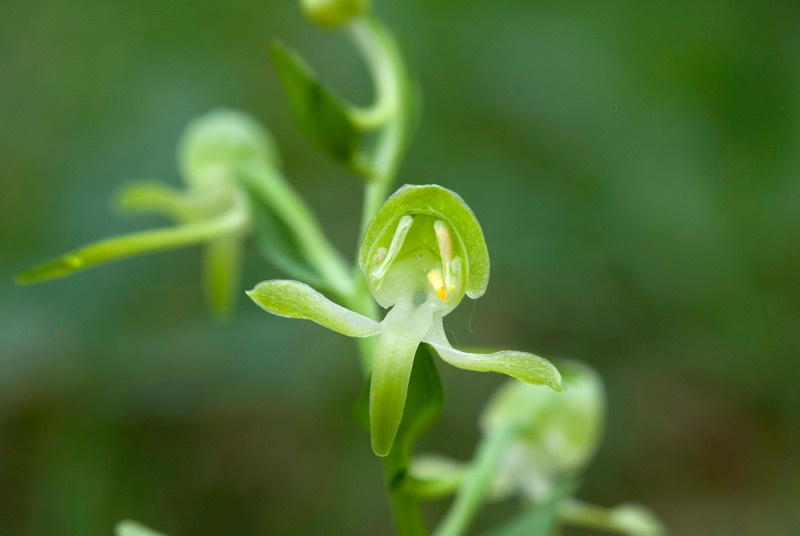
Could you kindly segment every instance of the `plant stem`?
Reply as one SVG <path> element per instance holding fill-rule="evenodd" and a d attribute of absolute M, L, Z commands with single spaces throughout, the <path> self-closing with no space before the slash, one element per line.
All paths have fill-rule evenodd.
<path fill-rule="evenodd" d="M 368 108 L 352 106 L 350 110 L 353 117 L 364 130 L 371 130 L 383 125 L 396 115 L 400 102 L 400 94 L 402 86 L 401 75 L 392 59 L 394 45 L 380 31 L 376 31 L 376 23 L 374 19 L 364 18 L 359 18 L 350 27 L 350 35 L 353 42 L 367 66 L 375 87 L 375 102 Z"/>
<path fill-rule="evenodd" d="M 457 495 L 450 509 L 435 532 L 434 536 L 460 536 L 465 534 L 478 511 L 489 493 L 492 480 L 497 470 L 503 455 L 511 441 L 517 433 L 516 427 L 507 426 L 499 429 L 484 438 L 479 445 L 474 461 L 460 487 Z"/>
<path fill-rule="evenodd" d="M 407 494 L 390 490 L 390 498 L 397 534 L 400 536 L 425 536 L 427 533 L 419 504 L 415 498 Z"/>
<path fill-rule="evenodd" d="M 248 227 L 249 221 L 246 205 L 242 201 L 224 213 L 211 219 L 165 228 L 118 236 L 94 243 L 32 268 L 15 277 L 18 284 L 25 284 L 63 277 L 95 265 L 123 258 L 198 244 L 242 232 Z"/>
<path fill-rule="evenodd" d="M 410 82 L 400 50 L 392 36 L 375 17 L 365 16 L 352 23 L 350 30 L 351 39 L 369 68 L 376 90 L 375 104 L 369 109 L 354 108 L 351 112 L 365 131 L 383 127 L 377 135 L 376 142 L 369 160 L 369 179 L 366 185 L 361 224 L 361 235 L 386 199 L 397 171 L 408 137 L 411 98 L 409 94 Z M 423 536 L 427 533 L 418 500 L 393 486 L 393 480 L 406 469 L 408 462 L 408 451 L 399 457 L 393 453 L 383 459 L 384 467 L 396 529 L 399 536 Z M 351 308 L 371 318 L 377 319 L 378 310 L 363 278 L 356 267 L 356 289 L 348 301 Z M 377 341 L 373 338 L 359 340 L 359 346 L 362 368 L 366 376 L 370 374 Z"/>
<path fill-rule="evenodd" d="M 393 481 L 399 471 L 403 470 L 408 463 L 408 455 L 404 454 L 400 460 L 395 456 L 391 455 L 382 459 L 393 518 L 398 536 L 424 536 L 427 534 L 418 499 L 393 487 Z M 356 292 L 347 304 L 351 308 L 373 319 L 377 319 L 377 308 L 365 284 L 358 289 L 364 292 Z M 372 364 L 378 340 L 374 337 L 358 339 L 359 354 L 364 376 L 370 377 L 372 369 Z M 399 444 L 396 448 L 400 448 Z"/>
<path fill-rule="evenodd" d="M 379 133 L 370 158 L 371 169 L 370 179 L 366 187 L 362 216 L 361 234 L 385 200 L 392 184 L 409 136 L 412 97 L 409 93 L 411 86 L 408 73 L 399 47 L 389 31 L 384 28 L 377 18 L 368 16 L 359 19 L 352 24 L 350 34 L 352 40 L 370 70 L 376 90 L 376 102 L 372 109 L 379 110 L 382 129 Z"/>
<path fill-rule="evenodd" d="M 421 511 L 419 498 L 407 492 L 403 487 L 398 485 L 398 477 L 404 478 L 409 462 L 413 448 L 413 438 L 405 441 L 397 442 L 393 447 L 389 455 L 383 458 L 384 473 L 389 494 L 393 517 L 398 536 L 424 536 L 428 534 Z"/>
<path fill-rule="evenodd" d="M 241 174 L 241 179 L 247 183 L 250 188 L 293 232 L 299 248 L 303 255 L 341 300 L 346 301 L 351 300 L 355 292 L 354 280 L 345 262 L 328 240 L 313 213 L 305 202 L 288 183 L 277 169 L 264 167 L 252 167 Z"/>

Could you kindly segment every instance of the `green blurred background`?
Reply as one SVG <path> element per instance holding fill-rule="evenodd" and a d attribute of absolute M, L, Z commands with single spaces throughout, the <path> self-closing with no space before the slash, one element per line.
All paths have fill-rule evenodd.
<path fill-rule="evenodd" d="M 426 97 L 424 120 L 399 180 L 411 183 L 435 182 L 461 192 L 484 226 L 494 268 L 487 296 L 454 312 L 448 323 L 459 343 L 510 347 L 590 362 L 607 382 L 610 413 L 605 441 L 580 496 L 605 506 L 636 499 L 653 507 L 677 535 L 776 535 L 800 533 L 800 394 L 800 90 L 800 5 L 793 1 L 698 0 L 690 1 L 376 0 L 377 9 L 401 37 L 419 74 Z M 320 214 L 331 237 L 348 256 L 355 252 L 361 185 L 310 149 L 294 127 L 267 53 L 268 40 L 278 36 L 301 50 L 329 82 L 360 103 L 371 98 L 367 74 L 343 37 L 313 28 L 288 1 L 4 0 L 0 28 L 0 449 L 0 535 L 110 535 L 114 521 L 130 516 L 174 535 L 385 535 L 390 525 L 380 466 L 350 415 L 361 386 L 353 342 L 308 323 L 268 317 L 242 296 L 234 322 L 218 326 L 203 309 L 197 249 L 118 262 L 60 281 L 20 289 L 11 283 L 14 273 L 79 244 L 110 235 L 162 224 L 157 218 L 121 219 L 108 212 L 108 199 L 127 179 L 158 178 L 177 183 L 173 147 L 186 121 L 216 106 L 241 107 L 259 116 L 279 139 L 289 177 Z M 476 415 L 501 378 L 440 367 L 446 387 L 446 414 L 420 446 L 466 459 L 477 437 Z M 250 248 L 244 285 L 280 275 Z M 485 526 L 511 511 L 512 504 L 493 507 L 478 525 Z"/>

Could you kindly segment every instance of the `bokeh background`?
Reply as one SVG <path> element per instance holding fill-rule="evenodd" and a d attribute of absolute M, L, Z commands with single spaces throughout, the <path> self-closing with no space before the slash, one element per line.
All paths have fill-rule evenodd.
<path fill-rule="evenodd" d="M 460 343 L 512 347 L 591 363 L 607 382 L 609 416 L 605 440 L 580 495 L 604 506 L 637 499 L 653 507 L 677 535 L 776 535 L 800 533 L 800 394 L 800 31 L 800 4 L 787 0 L 612 1 L 474 0 L 376 0 L 377 10 L 401 36 L 426 92 L 424 121 L 401 173 L 401 183 L 436 182 L 460 192 L 481 220 L 492 256 L 493 276 L 485 298 L 462 306 L 447 323 Z M 195 248 L 131 260 L 34 287 L 14 287 L 12 275 L 30 265 L 93 239 L 161 224 L 157 218 L 120 219 L 108 211 L 108 200 L 127 179 L 156 178 L 178 183 L 173 149 L 185 123 L 215 106 L 243 107 L 267 123 L 280 142 L 289 177 L 320 214 L 330 236 L 348 256 L 355 252 L 361 185 L 310 149 L 294 127 L 267 53 L 268 40 L 278 36 L 302 51 L 330 83 L 359 103 L 371 98 L 367 74 L 342 36 L 316 29 L 288 1 L 4 0 L 0 33 L 0 535 L 109 535 L 115 520 L 130 516 L 176 536 L 234 534 L 385 535 L 390 524 L 381 471 L 351 413 L 361 386 L 353 342 L 308 323 L 267 317 L 242 295 L 234 322 L 217 325 L 204 310 Z M 421 446 L 466 459 L 478 436 L 476 415 L 501 378 L 440 367 L 447 391 L 444 417 Z M 244 286 L 279 275 L 250 248 Z M 484 527 L 512 509 L 500 504 L 478 523 Z M 428 510 L 434 518 L 446 504 Z"/>

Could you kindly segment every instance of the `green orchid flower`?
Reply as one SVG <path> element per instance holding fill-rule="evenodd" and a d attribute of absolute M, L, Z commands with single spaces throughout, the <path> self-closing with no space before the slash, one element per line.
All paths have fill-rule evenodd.
<path fill-rule="evenodd" d="M 229 313 L 238 290 L 243 239 L 251 229 L 251 212 L 248 197 L 238 177 L 244 170 L 255 168 L 272 168 L 280 163 L 276 147 L 268 132 L 248 116 L 237 111 L 221 110 L 207 114 L 191 123 L 183 135 L 179 151 L 179 166 L 186 186 L 183 190 L 152 182 L 130 184 L 119 193 L 116 204 L 120 211 L 128 213 L 156 213 L 173 220 L 175 226 L 119 236 L 103 240 L 70 252 L 19 274 L 15 280 L 23 285 L 67 276 L 90 267 L 118 259 L 199 244 L 204 244 L 204 274 L 206 294 L 212 311 L 222 317 Z"/>
<path fill-rule="evenodd" d="M 492 494 L 495 499 L 505 498 L 513 494 L 519 494 L 534 504 L 544 503 L 564 482 L 575 481 L 583 472 L 596 453 L 602 438 L 605 416 L 605 396 L 603 383 L 598 373 L 584 363 L 571 361 L 563 363 L 564 383 L 569 387 L 565 393 L 558 395 L 515 382 L 508 382 L 499 389 L 482 415 L 481 424 L 485 436 L 510 436 L 506 442 L 492 484 Z M 566 498 L 559 507 L 559 518 L 565 524 L 602 530 L 632 536 L 663 536 L 665 528 L 656 515 L 645 506 L 627 503 L 610 508 L 589 504 L 574 498 Z"/>
<path fill-rule="evenodd" d="M 373 451 L 381 457 L 389 453 L 401 421 L 416 349 L 422 342 L 430 345 L 446 363 L 467 370 L 500 372 L 532 384 L 544 384 L 556 391 L 563 391 L 560 373 L 549 361 L 529 353 L 508 351 L 486 354 L 469 353 L 453 348 L 445 334 L 442 318 L 455 308 L 465 296 L 476 299 L 485 293 L 489 277 L 489 258 L 481 228 L 473 213 L 458 195 L 440 186 L 403 186 L 390 197 L 368 226 L 361 244 L 358 260 L 370 291 L 377 302 L 389 311 L 380 323 L 338 305 L 307 285 L 296 281 L 274 280 L 261 283 L 247 294 L 267 312 L 284 317 L 308 319 L 339 333 L 353 337 L 378 336 L 371 374 L 369 413 Z"/>
<path fill-rule="evenodd" d="M 516 380 L 509 380 L 500 386 L 487 405 L 481 417 L 483 436 L 481 452 L 471 464 L 436 454 L 424 454 L 414 457 L 408 471 L 418 494 L 429 497 L 449 496 L 462 486 L 480 484 L 480 494 L 496 500 L 505 499 L 513 495 L 520 495 L 533 502 L 544 500 L 566 480 L 578 476 L 588 464 L 598 447 L 602 435 L 605 403 L 603 385 L 598 374 L 587 365 L 572 360 L 559 363 L 566 391 L 562 393 L 539 389 Z"/>
<path fill-rule="evenodd" d="M 577 476 L 590 462 L 600 443 L 604 426 L 605 400 L 603 384 L 598 374 L 586 364 L 570 361 L 561 366 L 567 391 L 559 394 L 531 388 L 518 382 L 506 382 L 492 398 L 482 416 L 481 423 L 484 436 L 503 434 L 505 430 L 513 429 L 513 437 L 506 448 L 495 479 L 495 495 L 499 498 L 518 492 L 536 502 L 546 496 L 565 478 Z"/>

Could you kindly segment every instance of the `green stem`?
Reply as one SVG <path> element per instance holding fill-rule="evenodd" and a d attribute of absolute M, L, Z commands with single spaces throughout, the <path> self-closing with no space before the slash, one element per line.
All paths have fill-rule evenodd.
<path fill-rule="evenodd" d="M 374 17 L 364 16 L 351 23 L 349 34 L 354 45 L 366 63 L 375 87 L 376 100 L 370 109 L 356 109 L 355 115 L 364 129 L 372 129 L 385 124 L 377 142 L 370 172 L 373 179 L 366 183 L 360 230 L 361 235 L 387 198 L 396 173 L 399 159 L 402 152 L 404 126 L 406 122 L 408 101 L 406 97 L 407 75 L 400 50 L 390 33 Z M 379 311 L 360 271 L 356 267 L 354 275 L 356 289 L 345 302 L 350 308 L 370 318 L 377 319 Z M 366 378 L 371 373 L 373 358 L 377 343 L 375 338 L 359 339 L 362 370 Z"/>
<path fill-rule="evenodd" d="M 409 493 L 398 481 L 404 479 L 406 474 L 413 448 L 413 439 L 407 439 L 395 445 L 389 454 L 383 460 L 384 472 L 397 534 L 399 536 L 424 536 L 428 534 L 420 506 L 419 498 Z"/>
<path fill-rule="evenodd" d="M 250 188 L 292 231 L 302 255 L 316 270 L 326 283 L 343 302 L 352 300 L 355 290 L 353 278 L 342 257 L 327 239 L 314 215 L 304 201 L 288 183 L 277 169 L 263 167 L 253 168 L 242 174 L 242 179 Z"/>
<path fill-rule="evenodd" d="M 361 228 L 360 230 L 362 237 L 365 232 L 368 225 L 372 219 L 377 213 L 385 201 L 388 195 L 388 191 L 390 186 L 393 181 L 389 180 L 371 182 L 367 183 L 364 192 L 364 200 L 362 208 L 362 213 Z"/>
<path fill-rule="evenodd" d="M 249 225 L 248 213 L 244 205 L 240 204 L 235 206 L 227 212 L 213 219 L 167 228 L 124 235 L 104 240 L 70 252 L 62 256 L 30 269 L 17 276 L 16 282 L 20 284 L 32 283 L 66 276 L 92 266 L 118 259 L 197 244 L 241 232 Z"/>
<path fill-rule="evenodd" d="M 350 37 L 366 64 L 369 71 L 375 87 L 375 102 L 368 108 L 351 106 L 350 111 L 356 122 L 365 130 L 372 130 L 385 124 L 396 115 L 401 101 L 400 96 L 402 85 L 400 77 L 401 73 L 396 69 L 392 56 L 394 52 L 391 41 L 387 42 L 385 36 L 375 30 L 376 23 L 371 19 L 365 18 L 358 18 L 350 27 Z"/>
<path fill-rule="evenodd" d="M 390 33 L 374 17 L 366 16 L 354 22 L 350 29 L 351 37 L 369 69 L 376 88 L 376 102 L 369 110 L 354 109 L 356 119 L 365 130 L 371 130 L 383 125 L 378 135 L 370 161 L 370 180 L 366 186 L 361 225 L 361 235 L 387 198 L 408 138 L 410 97 L 407 93 L 409 86 L 407 73 L 399 48 Z M 396 529 L 399 536 L 423 536 L 427 534 L 418 500 L 394 487 L 393 480 L 408 465 L 408 454 L 399 459 L 392 454 L 383 460 Z M 355 310 L 371 318 L 377 319 L 378 310 L 361 273 L 356 273 L 356 290 L 347 303 Z M 366 375 L 371 374 L 372 364 L 376 348 L 377 340 L 370 338 L 359 341 L 362 369 Z"/>
<path fill-rule="evenodd" d="M 376 103 L 373 109 L 380 112 L 381 122 L 383 128 L 378 135 L 371 159 L 371 179 L 366 188 L 362 216 L 362 234 L 387 197 L 405 147 L 408 136 L 410 109 L 412 100 L 409 94 L 410 82 L 400 49 L 393 37 L 375 17 L 363 17 L 352 24 L 350 34 L 354 44 L 369 67 L 376 89 Z"/>
<path fill-rule="evenodd" d="M 390 490 L 390 498 L 397 534 L 400 536 L 425 536 L 427 533 L 418 500 L 407 494 Z M 386 466 L 389 462 L 384 462 Z"/>
<path fill-rule="evenodd" d="M 395 486 L 394 480 L 399 472 L 403 472 L 408 463 L 408 452 L 399 457 L 393 453 L 382 459 L 393 518 L 398 536 L 427 536 L 427 532 L 418 499 Z M 356 292 L 351 299 L 346 302 L 349 307 L 373 319 L 377 319 L 377 307 L 364 283 L 362 292 Z M 369 377 L 372 370 L 372 365 L 378 341 L 378 337 L 360 338 L 358 344 L 360 359 L 364 376 Z M 396 449 L 401 450 L 399 444 Z"/>
<path fill-rule="evenodd" d="M 496 473 L 503 455 L 506 451 L 510 443 L 518 433 L 515 427 L 508 426 L 497 430 L 490 435 L 485 437 L 479 445 L 474 461 L 460 487 L 457 495 L 450 509 L 435 532 L 434 536 L 460 536 L 465 534 L 481 506 L 485 501 L 490 491 L 493 478 Z"/>
<path fill-rule="evenodd" d="M 394 480 L 399 472 L 404 471 L 408 464 L 409 454 L 405 452 L 399 456 L 394 452 L 383 460 L 384 469 L 393 517 L 398 536 L 424 536 L 428 534 L 426 529 L 419 502 L 417 498 L 394 485 Z M 377 306 L 368 289 L 363 277 L 360 277 L 357 290 L 350 299 L 346 301 L 346 305 L 355 311 L 374 319 L 378 319 L 378 311 Z M 371 373 L 374 357 L 378 342 L 378 337 L 359 338 L 358 343 L 360 359 L 364 376 L 369 377 Z M 408 449 L 402 449 L 397 445 L 398 453 Z"/>

